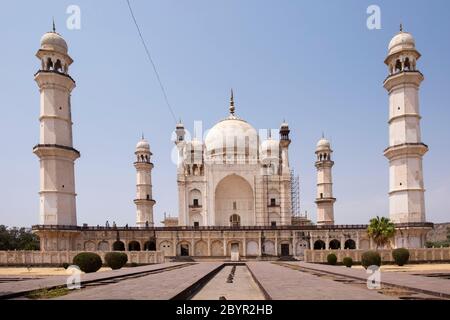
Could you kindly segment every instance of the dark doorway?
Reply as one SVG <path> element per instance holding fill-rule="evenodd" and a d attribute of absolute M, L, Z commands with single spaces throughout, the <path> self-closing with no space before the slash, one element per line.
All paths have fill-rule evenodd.
<path fill-rule="evenodd" d="M 181 244 L 180 247 L 180 255 L 183 256 L 189 256 L 189 245 L 187 244 Z"/>
<path fill-rule="evenodd" d="M 239 227 L 240 225 L 240 216 L 236 214 L 234 214 L 230 216 L 230 223 L 232 227 Z"/>
<path fill-rule="evenodd" d="M 125 246 L 123 242 L 121 241 L 117 241 L 113 243 L 113 251 L 125 251 Z"/>
<path fill-rule="evenodd" d="M 344 249 L 356 249 L 356 244 L 354 240 L 350 239 L 346 240 L 348 241 L 345 241 L 344 245 Z"/>
<path fill-rule="evenodd" d="M 314 242 L 314 250 L 325 250 L 325 242 L 321 240 L 318 240 Z"/>
<path fill-rule="evenodd" d="M 128 246 L 128 250 L 131 251 L 139 251 L 141 250 L 140 243 L 136 241 L 131 241 Z"/>
<path fill-rule="evenodd" d="M 341 248 L 341 245 L 339 241 L 335 239 L 331 240 L 329 244 L 329 248 L 333 250 L 336 250 Z"/>
<path fill-rule="evenodd" d="M 156 251 L 156 245 L 155 241 L 149 241 L 145 242 L 144 246 L 144 250 L 147 251 Z"/>
<path fill-rule="evenodd" d="M 281 256 L 289 256 L 289 244 L 281 244 Z"/>

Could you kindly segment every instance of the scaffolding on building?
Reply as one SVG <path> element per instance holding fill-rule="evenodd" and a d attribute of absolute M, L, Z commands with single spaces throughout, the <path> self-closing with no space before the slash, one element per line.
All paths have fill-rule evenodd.
<path fill-rule="evenodd" d="M 300 193 L 299 180 L 299 176 L 294 174 L 294 170 L 290 170 L 291 188 L 291 194 L 292 212 L 292 216 L 296 217 L 300 217 L 301 216 L 300 207 Z"/>

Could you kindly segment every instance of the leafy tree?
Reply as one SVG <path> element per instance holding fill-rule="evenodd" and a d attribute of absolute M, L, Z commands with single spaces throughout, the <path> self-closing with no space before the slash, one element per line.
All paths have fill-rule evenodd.
<path fill-rule="evenodd" d="M 10 235 L 8 230 L 6 226 L 2 225 L 0 225 L 0 250 L 8 250 L 8 249 L 10 246 Z"/>
<path fill-rule="evenodd" d="M 31 232 L 31 230 L 26 228 L 19 228 L 15 227 L 9 228 L 4 225 L 0 225 L 0 250 L 39 250 L 39 240 L 38 236 Z"/>
<path fill-rule="evenodd" d="M 32 233 L 30 229 L 22 228 L 21 229 L 20 227 L 18 236 L 17 245 L 18 250 L 38 250 L 40 249 L 40 245 L 39 238 L 36 234 Z"/>
<path fill-rule="evenodd" d="M 426 243 L 426 247 L 429 248 L 439 248 L 443 247 L 445 248 L 450 247 L 450 240 L 445 240 L 445 241 L 427 242 Z"/>
<path fill-rule="evenodd" d="M 429 248 L 437 248 L 446 247 L 444 248 L 450 247 L 450 226 L 448 226 L 447 229 L 447 233 L 446 240 L 434 241 L 427 241 L 426 243 L 426 247 Z"/>
<path fill-rule="evenodd" d="M 371 219 L 367 230 L 368 234 L 374 241 L 376 244 L 378 250 L 379 247 L 383 247 L 390 243 L 390 239 L 395 235 L 395 228 L 394 223 L 389 220 L 391 219 L 384 217 L 380 217 L 376 216 L 378 217 Z"/>

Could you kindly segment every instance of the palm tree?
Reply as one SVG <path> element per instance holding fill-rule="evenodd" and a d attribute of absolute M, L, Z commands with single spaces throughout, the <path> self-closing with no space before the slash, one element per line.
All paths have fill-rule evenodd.
<path fill-rule="evenodd" d="M 382 217 L 378 217 L 371 219 L 367 231 L 369 236 L 373 239 L 377 246 L 377 250 L 379 247 L 383 247 L 390 242 L 390 239 L 394 236 L 395 232 L 395 227 L 393 222 L 391 222 L 389 218 Z"/>

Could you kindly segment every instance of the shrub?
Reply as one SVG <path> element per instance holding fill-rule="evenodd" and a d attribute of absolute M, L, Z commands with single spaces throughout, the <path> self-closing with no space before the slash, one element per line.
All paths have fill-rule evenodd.
<path fill-rule="evenodd" d="M 98 271 L 101 267 L 102 265 L 102 261 L 99 255 L 91 252 L 83 252 L 76 255 L 73 260 L 73 264 L 77 265 L 82 271 L 86 273 L 90 273 Z"/>
<path fill-rule="evenodd" d="M 381 266 L 381 257 L 379 253 L 375 251 L 367 251 L 362 254 L 361 261 L 362 266 L 367 269 L 367 267 L 371 266 L 372 265 Z"/>
<path fill-rule="evenodd" d="M 351 257 L 344 257 L 343 259 L 343 263 L 346 267 L 351 268 L 353 264 L 353 261 Z"/>
<path fill-rule="evenodd" d="M 410 255 L 409 251 L 407 249 L 403 248 L 398 248 L 394 250 L 393 249 L 392 254 L 393 258 L 395 262 L 398 266 L 402 266 L 408 262 Z"/>
<path fill-rule="evenodd" d="M 450 240 L 446 240 L 444 241 L 430 242 L 426 242 L 426 247 L 429 248 L 439 248 L 443 247 L 445 248 L 450 247 Z"/>
<path fill-rule="evenodd" d="M 71 265 L 68 263 L 62 263 L 62 267 L 65 269 L 69 269 L 67 268 Z"/>
<path fill-rule="evenodd" d="M 110 267 L 111 269 L 116 270 L 121 268 L 127 263 L 128 259 L 127 255 L 125 253 L 121 252 L 110 252 L 106 253 L 105 258 L 106 265 Z"/>
<path fill-rule="evenodd" d="M 337 261 L 337 257 L 334 253 L 330 253 L 329 255 L 328 253 L 327 260 L 328 264 L 332 265 L 336 265 Z"/>

